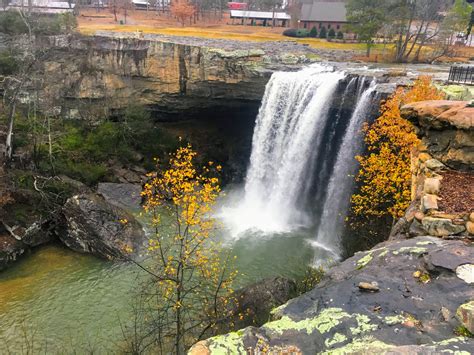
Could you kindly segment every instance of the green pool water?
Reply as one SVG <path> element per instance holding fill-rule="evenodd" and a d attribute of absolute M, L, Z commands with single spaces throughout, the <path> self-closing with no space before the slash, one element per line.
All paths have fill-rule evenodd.
<path fill-rule="evenodd" d="M 73 252 L 60 245 L 49 245 L 37 249 L 24 257 L 10 268 L 0 274 L 0 353 L 70 353 L 74 351 L 80 354 L 90 351 L 97 353 L 118 352 L 122 338 L 122 326 L 130 321 L 132 305 L 140 280 L 145 274 L 137 266 L 127 263 L 104 261 L 91 256 Z M 315 251 L 308 242 L 311 237 L 311 231 L 305 230 L 284 234 L 263 236 L 256 233 L 250 233 L 236 240 L 227 240 L 225 229 L 220 233 L 225 245 L 237 257 L 236 266 L 242 275 L 239 279 L 239 286 L 243 286 L 266 277 L 275 276 L 299 277 L 315 256 Z"/>

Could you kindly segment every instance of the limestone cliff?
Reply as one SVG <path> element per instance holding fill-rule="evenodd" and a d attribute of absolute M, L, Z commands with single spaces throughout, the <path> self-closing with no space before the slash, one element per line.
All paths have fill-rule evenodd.
<path fill-rule="evenodd" d="M 441 101 L 424 101 L 411 104 L 402 107 L 401 112 L 402 116 L 410 120 L 417 126 L 421 144 L 414 151 L 412 155 L 412 204 L 401 219 L 397 223 L 392 230 L 391 237 L 434 235 L 441 237 L 472 237 L 474 233 L 474 189 L 474 176 L 472 172 L 474 167 L 474 108 L 466 101 Z"/>
<path fill-rule="evenodd" d="M 187 110 L 205 108 L 221 105 L 228 107 L 244 102 L 260 102 L 266 83 L 273 69 L 282 65 L 297 66 L 310 61 L 305 55 L 271 54 L 258 48 L 240 49 L 238 45 L 234 45 L 235 49 L 171 42 L 158 38 L 147 38 L 124 36 L 83 36 L 78 35 L 71 37 L 52 37 L 45 39 L 45 47 L 51 48 L 42 68 L 46 82 L 43 96 L 62 99 L 59 101 L 65 114 L 80 115 L 81 105 L 116 108 L 122 108 L 132 103 L 148 105 L 158 111 L 183 113 Z M 295 52 L 302 49 L 294 48 Z"/>

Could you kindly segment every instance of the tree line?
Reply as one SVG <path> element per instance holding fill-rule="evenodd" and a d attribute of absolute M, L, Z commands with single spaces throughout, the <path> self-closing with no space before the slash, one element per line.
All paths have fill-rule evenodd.
<path fill-rule="evenodd" d="M 374 44 L 376 38 L 381 37 L 394 44 L 394 62 L 419 61 L 424 52 L 428 52 L 429 61 L 434 61 L 440 57 L 448 54 L 452 46 L 458 38 L 465 37 L 469 32 L 472 8 L 466 0 L 455 0 L 454 4 L 450 5 L 444 0 L 349 0 L 347 4 L 347 19 L 350 24 L 346 27 L 351 31 L 357 34 L 359 39 L 367 44 L 367 56 L 370 56 L 370 49 Z"/>

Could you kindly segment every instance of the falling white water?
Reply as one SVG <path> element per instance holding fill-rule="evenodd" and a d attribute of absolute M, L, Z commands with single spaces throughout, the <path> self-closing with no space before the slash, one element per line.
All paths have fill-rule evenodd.
<path fill-rule="evenodd" d="M 343 138 L 342 143 L 336 158 L 333 172 L 330 179 L 325 200 L 323 206 L 321 220 L 316 235 L 316 239 L 315 243 L 318 247 L 323 246 L 332 251 L 335 256 L 338 256 L 340 237 L 344 227 L 344 221 L 349 205 L 354 183 L 353 175 L 357 167 L 355 156 L 361 151 L 363 144 L 362 136 L 358 133 L 369 112 L 371 106 L 373 94 L 375 90 L 375 80 L 371 84 L 363 93 L 359 91 L 359 98 Z M 363 88 L 364 84 L 359 86 Z"/>
<path fill-rule="evenodd" d="M 311 224 L 308 216 L 298 202 L 310 173 L 307 168 L 308 160 L 321 144 L 322 134 L 327 119 L 331 101 L 339 83 L 346 75 L 342 72 L 334 72 L 332 68 L 318 65 L 296 72 L 288 72 L 274 73 L 266 88 L 254 131 L 250 164 L 247 174 L 243 198 L 236 207 L 224 209 L 224 219 L 234 234 L 238 234 L 246 230 L 256 230 L 269 233 L 287 232 L 297 227 Z"/>

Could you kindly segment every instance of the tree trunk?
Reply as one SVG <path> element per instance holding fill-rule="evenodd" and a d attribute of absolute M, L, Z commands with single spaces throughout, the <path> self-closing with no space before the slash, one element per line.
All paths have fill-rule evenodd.
<path fill-rule="evenodd" d="M 16 108 L 16 98 L 14 98 L 11 104 L 12 105 L 9 114 L 9 119 L 7 135 L 6 140 L 5 157 L 7 162 L 11 160 L 13 147 L 12 146 L 12 140 L 14 123 L 14 119 Z"/>

